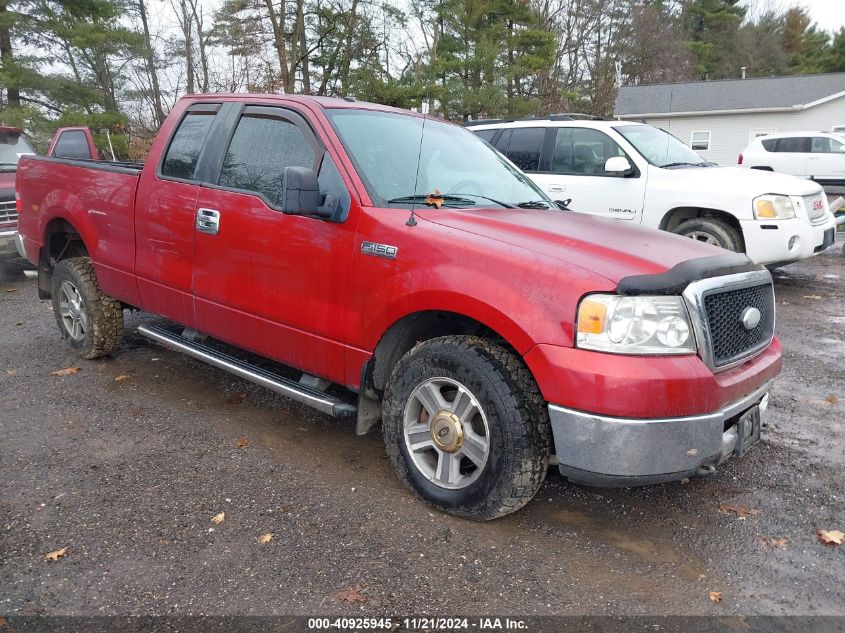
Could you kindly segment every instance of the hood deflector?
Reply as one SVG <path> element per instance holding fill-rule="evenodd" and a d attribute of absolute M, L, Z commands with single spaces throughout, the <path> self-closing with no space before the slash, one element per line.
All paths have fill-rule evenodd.
<path fill-rule="evenodd" d="M 679 263 L 663 273 L 630 276 L 622 278 L 617 285 L 617 292 L 621 295 L 640 295 L 645 294 L 668 295 L 680 295 L 689 284 L 702 279 L 725 275 L 759 270 L 763 267 L 753 263 L 746 255 L 739 253 L 726 253 L 726 254 L 688 260 Z"/>

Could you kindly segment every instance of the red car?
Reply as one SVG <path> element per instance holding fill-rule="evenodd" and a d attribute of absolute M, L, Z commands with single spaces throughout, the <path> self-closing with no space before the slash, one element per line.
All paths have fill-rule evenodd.
<path fill-rule="evenodd" d="M 26 256 L 39 267 L 39 295 L 51 298 L 61 334 L 84 359 L 107 355 L 121 344 L 124 308 L 138 308 L 167 318 L 173 326 L 143 325 L 138 330 L 153 339 L 336 416 L 355 416 L 359 434 L 381 422 L 387 451 L 400 478 L 428 502 L 446 511 L 485 520 L 519 509 L 535 495 L 551 462 L 573 481 L 598 485 L 635 485 L 709 474 L 730 455 L 743 453 L 758 440 L 771 381 L 781 368 L 781 347 L 774 335 L 774 300 L 770 274 L 743 256 L 670 234 L 568 212 L 549 199 L 509 161 L 468 130 L 418 114 L 353 100 L 271 95 L 193 95 L 180 100 L 162 127 L 143 168 L 122 164 L 33 157 L 23 159 L 18 176 L 21 230 Z M 296 375 L 231 355 L 231 345 L 296 369 Z"/>

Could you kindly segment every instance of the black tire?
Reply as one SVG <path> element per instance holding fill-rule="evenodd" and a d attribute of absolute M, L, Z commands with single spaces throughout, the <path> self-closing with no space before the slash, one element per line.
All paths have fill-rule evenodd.
<path fill-rule="evenodd" d="M 124 333 L 123 310 L 120 302 L 106 295 L 100 290 L 90 257 L 76 257 L 60 261 L 54 269 L 51 281 L 51 290 L 53 309 L 56 320 L 63 337 L 74 351 L 83 358 L 92 359 L 108 355 L 120 346 Z M 77 291 L 87 326 L 80 336 L 74 337 L 62 314 L 63 285 L 67 282 Z"/>
<path fill-rule="evenodd" d="M 702 239 L 697 236 L 708 236 L 720 247 L 736 252 L 744 252 L 744 242 L 739 231 L 725 221 L 714 218 L 696 218 L 684 222 L 676 228 L 674 232 L 680 235 L 697 239 Z"/>
<path fill-rule="evenodd" d="M 550 452 L 550 426 L 545 403 L 533 378 L 521 360 L 511 352 L 485 339 L 467 336 L 447 336 L 428 340 L 418 345 L 401 358 L 392 371 L 383 402 L 383 429 L 387 452 L 400 479 L 421 498 L 442 511 L 476 520 L 490 520 L 518 510 L 535 496 L 547 472 Z M 433 376 L 454 380 L 466 387 L 484 410 L 489 428 L 489 455 L 476 480 L 464 488 L 448 489 L 434 483 L 414 464 L 405 441 L 404 426 L 405 408 L 417 386 Z"/>

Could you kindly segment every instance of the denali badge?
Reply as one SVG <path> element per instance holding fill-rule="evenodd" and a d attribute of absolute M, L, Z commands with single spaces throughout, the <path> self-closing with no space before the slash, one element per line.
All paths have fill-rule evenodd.
<path fill-rule="evenodd" d="M 743 310 L 740 321 L 746 330 L 753 330 L 760 322 L 761 318 L 761 314 L 760 310 L 754 307 L 748 307 Z"/>
<path fill-rule="evenodd" d="M 371 255 L 388 259 L 396 259 L 398 252 L 398 247 L 394 246 L 376 243 L 368 241 L 363 241 L 361 245 L 361 252 L 364 254 Z"/>

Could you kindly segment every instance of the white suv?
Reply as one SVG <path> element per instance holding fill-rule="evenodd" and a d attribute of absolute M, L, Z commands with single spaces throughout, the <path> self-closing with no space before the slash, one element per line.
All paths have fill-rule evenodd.
<path fill-rule="evenodd" d="M 780 172 L 813 179 L 823 185 L 832 186 L 845 186 L 845 136 L 832 133 L 818 132 L 794 132 L 768 135 L 754 139 L 739 156 L 739 164 L 747 168 Z"/>
<path fill-rule="evenodd" d="M 555 200 L 570 199 L 569 207 L 576 211 L 638 223 L 748 254 L 754 262 L 774 266 L 810 257 L 834 243 L 835 222 L 821 186 L 808 180 L 733 167 L 720 167 L 705 160 L 675 137 L 660 129 L 639 123 L 578 119 L 564 114 L 543 119 L 535 118 L 518 121 L 478 121 L 469 123 L 470 128 L 502 152 Z"/>

